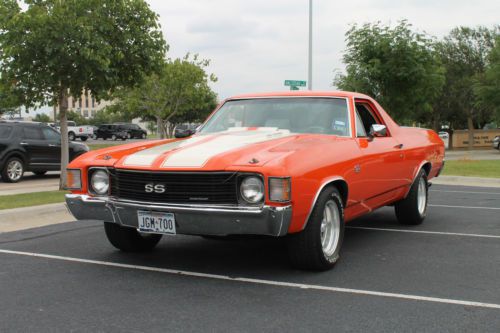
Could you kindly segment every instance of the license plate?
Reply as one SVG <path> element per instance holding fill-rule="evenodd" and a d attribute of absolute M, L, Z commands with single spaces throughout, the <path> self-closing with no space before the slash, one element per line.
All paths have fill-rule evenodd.
<path fill-rule="evenodd" d="M 173 213 L 158 212 L 150 211 L 138 211 L 138 226 L 137 230 L 141 232 L 157 233 L 168 234 L 176 234 L 175 223 L 175 218 Z"/>

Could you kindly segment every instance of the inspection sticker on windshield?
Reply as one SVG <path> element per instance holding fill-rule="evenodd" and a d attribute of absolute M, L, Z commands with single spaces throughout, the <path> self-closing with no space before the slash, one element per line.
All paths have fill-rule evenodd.
<path fill-rule="evenodd" d="M 138 211 L 138 225 L 137 230 L 141 232 L 155 233 L 170 234 L 176 234 L 175 222 L 175 218 L 173 213 L 158 212 L 150 211 Z"/>

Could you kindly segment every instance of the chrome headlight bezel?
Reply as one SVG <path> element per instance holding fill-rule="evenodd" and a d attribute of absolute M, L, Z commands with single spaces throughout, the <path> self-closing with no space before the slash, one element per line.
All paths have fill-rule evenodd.
<path fill-rule="evenodd" d="M 264 203 L 265 197 L 265 188 L 263 180 L 261 176 L 254 174 L 250 174 L 248 175 L 241 175 L 240 181 L 238 182 L 239 190 L 239 196 L 241 200 L 245 204 L 256 205 Z"/>
<path fill-rule="evenodd" d="M 90 168 L 88 172 L 88 176 L 89 192 L 90 193 L 97 196 L 106 196 L 109 194 L 110 184 L 110 179 L 108 170 L 105 168 Z M 96 185 L 100 183 L 102 185 Z"/>

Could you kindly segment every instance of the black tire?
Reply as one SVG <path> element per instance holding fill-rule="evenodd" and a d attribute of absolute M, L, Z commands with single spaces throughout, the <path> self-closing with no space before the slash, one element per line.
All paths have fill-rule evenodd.
<path fill-rule="evenodd" d="M 21 180 L 23 176 L 25 170 L 23 161 L 20 158 L 16 157 L 12 157 L 8 159 L 7 160 L 2 171 L 1 172 L 1 176 L 3 181 L 9 183 L 15 183 Z M 14 168 L 18 171 L 13 174 L 13 170 L 10 168 Z"/>
<path fill-rule="evenodd" d="M 110 243 L 116 248 L 125 252 L 137 252 L 152 251 L 163 236 L 160 234 L 142 234 L 132 228 L 123 227 L 117 224 L 109 222 L 104 222 L 105 233 Z"/>
<path fill-rule="evenodd" d="M 87 141 L 88 137 L 84 136 L 79 138 L 82 139 L 80 140 L 84 142 Z"/>
<path fill-rule="evenodd" d="M 41 170 L 43 171 L 33 171 L 33 173 L 37 176 L 42 176 L 46 174 L 48 172 L 45 170 Z"/>
<path fill-rule="evenodd" d="M 114 133 L 111 137 L 112 140 L 115 141 L 117 140 L 117 137 Z"/>
<path fill-rule="evenodd" d="M 324 271 L 333 267 L 339 258 L 344 235 L 344 212 L 342 200 L 337 188 L 333 186 L 329 186 L 323 190 L 319 196 L 308 221 L 306 228 L 302 231 L 298 233 L 289 235 L 287 241 L 289 257 L 291 262 L 294 267 L 301 269 Z M 336 243 L 334 240 L 329 250 L 326 254 L 322 244 L 322 225 L 325 209 L 327 205 L 336 210 L 338 214 L 335 219 L 337 220 L 336 224 L 338 237 Z"/>
<path fill-rule="evenodd" d="M 140 137 L 142 139 L 146 139 L 147 135 L 143 133 L 142 133 Z"/>
<path fill-rule="evenodd" d="M 395 203 L 395 213 L 400 224 L 409 225 L 418 225 L 422 223 L 426 216 L 428 197 L 428 185 L 426 172 L 422 169 L 418 174 L 406 198 Z M 419 194 L 421 191 L 425 191 L 425 203 L 419 209 Z"/>
<path fill-rule="evenodd" d="M 121 140 L 124 141 L 128 138 L 125 137 L 122 137 Z"/>
<path fill-rule="evenodd" d="M 70 141 L 74 141 L 76 138 L 75 134 L 73 132 L 69 132 L 68 134 L 68 138 Z"/>

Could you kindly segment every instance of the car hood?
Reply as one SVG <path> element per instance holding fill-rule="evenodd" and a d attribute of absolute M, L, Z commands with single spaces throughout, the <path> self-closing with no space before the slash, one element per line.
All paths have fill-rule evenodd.
<path fill-rule="evenodd" d="M 223 170 L 237 166 L 262 166 L 273 160 L 292 154 L 296 151 L 311 148 L 311 139 L 314 138 L 315 148 L 323 141 L 331 143 L 331 136 L 308 134 L 294 134 L 287 130 L 279 130 L 275 128 L 254 128 L 252 129 L 236 129 L 209 135 L 197 135 L 186 139 L 169 141 L 150 147 L 141 147 L 122 157 L 114 163 L 115 167 L 122 168 L 165 170 L 179 169 L 206 170 Z"/>

